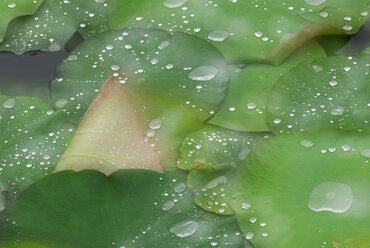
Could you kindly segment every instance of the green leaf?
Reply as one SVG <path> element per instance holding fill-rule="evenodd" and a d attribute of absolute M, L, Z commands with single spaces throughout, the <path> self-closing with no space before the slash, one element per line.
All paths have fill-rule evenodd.
<path fill-rule="evenodd" d="M 2 247 L 5 248 L 50 248 L 52 247 L 41 245 L 42 244 L 30 243 L 15 243 L 13 244 L 9 244 Z M 58 247 L 54 247 L 52 248 L 56 248 Z M 60 248 L 62 248 L 61 246 Z"/>
<path fill-rule="evenodd" d="M 369 74 L 369 60 L 370 56 L 363 55 L 350 57 L 340 56 L 336 56 L 318 59 L 312 63 L 301 64 L 282 77 L 277 83 L 269 95 L 269 99 L 267 119 L 271 129 L 275 134 L 282 133 L 287 133 L 315 127 L 330 127 L 348 130 L 356 130 L 366 132 L 370 131 L 368 123 L 369 119 L 369 107 L 368 96 L 370 95 Z"/>
<path fill-rule="evenodd" d="M 57 77 L 52 83 L 52 94 L 56 106 L 63 109 L 73 121 L 78 122 L 96 94 L 96 90 L 100 88 L 108 76 L 112 74 L 120 78 L 121 82 L 126 84 L 127 88 L 151 93 L 171 99 L 192 109 L 204 120 L 211 116 L 224 96 L 224 92 L 229 78 L 227 70 L 227 66 L 221 53 L 207 42 L 193 36 L 177 32 L 172 35 L 165 31 L 141 29 L 127 29 L 108 32 L 86 41 L 76 48 L 57 69 Z M 72 98 L 72 101 L 65 101 Z"/>
<path fill-rule="evenodd" d="M 266 64 L 252 64 L 248 65 L 243 70 L 231 67 L 231 81 L 225 99 L 222 103 L 219 110 L 209 123 L 223 127 L 243 131 L 248 131 L 257 132 L 270 131 L 266 119 L 266 108 L 268 95 L 275 82 L 284 74 L 300 63 L 305 62 L 310 62 L 320 57 L 324 57 L 325 53 L 318 43 L 314 42 L 299 50 L 283 63 L 279 66 L 275 66 Z"/>
<path fill-rule="evenodd" d="M 261 61 L 265 59 L 270 63 L 279 64 L 299 47 L 303 45 L 309 40 L 321 35 L 343 34 L 347 33 L 342 29 L 341 22 L 330 21 L 332 14 L 336 20 L 342 18 L 356 14 L 356 20 L 346 21 L 353 26 L 352 31 L 358 30 L 366 20 L 365 14 L 368 9 L 366 5 L 367 0 L 358 0 L 355 5 L 351 0 L 329 1 L 282 1 L 242 1 L 232 0 L 228 1 L 220 0 L 211 1 L 205 0 L 145 0 L 138 2 L 127 0 L 114 0 L 110 5 L 110 23 L 112 28 L 135 27 L 160 28 L 171 32 L 176 31 L 181 31 L 193 34 L 203 39 L 207 39 L 221 51 L 229 61 Z M 328 6 L 336 6 L 329 13 L 329 18 L 307 20 L 306 14 L 302 19 L 302 14 L 319 11 Z M 329 24 L 338 24 L 338 26 L 328 25 Z"/>
<path fill-rule="evenodd" d="M 144 136 L 134 109 L 129 100 L 124 87 L 116 78 L 110 77 L 105 83 L 84 116 L 73 138 L 69 144 L 67 149 L 56 167 L 56 171 L 67 170 L 71 170 L 78 171 L 88 169 L 93 169 L 98 170 L 108 175 L 120 169 L 145 169 L 163 172 L 158 155 L 150 145 L 144 140 Z"/>
<path fill-rule="evenodd" d="M 247 239 L 251 240 L 256 247 L 263 248 L 274 247 L 278 248 L 289 247 L 298 247 L 305 248 L 320 247 L 324 244 L 330 244 L 335 237 L 345 237 L 364 238 L 368 237 L 370 217 L 369 207 L 370 197 L 368 190 L 370 186 L 370 168 L 368 164 L 370 160 L 370 136 L 362 133 L 329 129 L 320 129 L 297 133 L 272 137 L 258 143 L 248 155 L 237 174 L 234 185 L 232 206 L 237 215 L 239 224 Z"/>
<path fill-rule="evenodd" d="M 333 242 L 333 247 L 336 248 L 370 248 L 370 240 L 368 239 L 345 239 L 341 238 L 339 239 L 335 239 Z"/>
<path fill-rule="evenodd" d="M 53 171 L 57 162 L 64 151 L 74 131 L 74 125 L 68 122 L 62 112 L 58 111 L 55 112 L 51 107 L 40 99 L 28 97 L 18 97 L 0 96 L 0 128 L 1 132 L 0 141 L 0 191 L 8 191 L 13 198 L 22 190 L 38 179 Z"/>
<path fill-rule="evenodd" d="M 167 173 L 172 170 L 176 170 L 176 162 L 180 154 L 179 151 L 180 146 L 187 135 L 192 132 L 201 128 L 203 125 L 194 112 L 188 108 L 168 99 L 148 93 L 127 90 L 128 98 L 133 107 L 138 118 L 141 129 L 145 135 L 145 140 L 157 151 L 161 161 L 161 165 Z"/>
<path fill-rule="evenodd" d="M 195 201 L 199 206 L 208 211 L 215 212 L 220 214 L 229 215 L 234 213 L 230 206 L 231 198 L 231 188 L 235 173 L 242 161 L 255 144 L 256 140 L 263 137 L 263 133 L 254 134 L 237 132 L 209 125 L 188 135 L 184 140 L 180 150 L 182 155 L 177 164 L 180 169 L 191 170 L 188 176 L 187 184 L 195 192 Z"/>
<path fill-rule="evenodd" d="M 27 15 L 31 15 L 34 14 L 44 0 L 4 0 L 0 2 L 0 40 L 0 44 L 1 43 L 5 34 L 8 25 L 11 20 L 19 16 Z"/>
<path fill-rule="evenodd" d="M 232 247 L 237 248 L 242 247 L 243 238 L 238 231 L 238 227 L 234 217 L 222 217 L 204 212 L 194 204 L 191 192 L 187 189 L 184 183 L 155 172 L 139 170 L 125 170 L 115 173 L 108 177 L 97 171 L 87 171 L 76 173 L 69 171 L 57 173 L 42 179 L 22 193 L 6 212 L 0 226 L 0 239 L 2 244 L 10 242 L 35 242 L 44 244 L 51 247 L 82 248 L 123 247 L 129 248 L 138 247 Z"/>
<path fill-rule="evenodd" d="M 103 32 L 109 29 L 107 13 L 107 4 L 102 0 L 67 1 L 53 0 L 46 0 L 34 15 L 17 18 L 10 23 L 3 43 L 0 47 L 0 50 L 13 52 L 17 54 L 21 54 L 27 51 L 35 50 L 54 51 L 62 49 L 64 45 L 73 35 L 77 31 L 81 33 L 84 38 L 90 38 L 98 33 Z"/>
<path fill-rule="evenodd" d="M 370 55 L 370 45 L 368 48 L 361 52 L 363 53 L 360 54 L 365 54 Z"/>
<path fill-rule="evenodd" d="M 264 1 L 265 2 L 256 3 L 249 1 L 230 1 L 216 0 L 211 3 L 207 0 L 190 0 L 186 1 L 166 0 L 146 0 L 138 2 L 117 0 L 112 2 L 110 6 L 110 23 L 112 28 L 134 27 L 160 28 L 171 32 L 176 31 L 181 31 L 193 34 L 203 39 L 206 39 L 218 48 L 225 56 L 230 61 L 261 61 L 280 41 L 285 35 L 296 32 L 300 30 L 309 23 L 280 3 L 277 4 Z"/>

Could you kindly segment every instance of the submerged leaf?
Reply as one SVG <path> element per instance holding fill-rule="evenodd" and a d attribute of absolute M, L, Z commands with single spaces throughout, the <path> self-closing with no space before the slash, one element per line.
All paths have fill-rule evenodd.
<path fill-rule="evenodd" d="M 369 97 L 370 93 L 369 74 L 370 67 L 369 60 L 370 56 L 365 55 L 350 57 L 336 56 L 319 59 L 311 63 L 307 63 L 301 64 L 286 74 L 280 79 L 272 90 L 269 96 L 268 111 L 267 120 L 272 131 L 276 134 L 297 131 L 315 127 L 329 127 L 366 132 L 370 132 L 369 117 Z"/>
<path fill-rule="evenodd" d="M 369 233 L 370 211 L 370 196 L 368 192 L 370 185 L 370 136 L 362 133 L 328 129 L 321 129 L 304 132 L 278 136 L 257 143 L 241 166 L 236 178 L 233 191 L 234 200 L 231 205 L 236 212 L 240 226 L 244 233 L 246 238 L 251 240 L 256 247 L 267 248 L 299 247 L 304 248 L 320 247 L 325 244 L 329 246 L 335 237 L 344 237 L 367 238 Z"/>
<path fill-rule="evenodd" d="M 266 107 L 269 92 L 278 79 L 284 74 L 300 63 L 305 62 L 311 62 L 320 57 L 325 57 L 325 53 L 318 43 L 314 42 L 299 50 L 282 64 L 278 66 L 263 64 L 248 64 L 245 69 L 235 68 L 231 67 L 231 78 L 230 85 L 227 91 L 225 99 L 221 104 L 220 109 L 212 119 L 208 122 L 222 127 L 242 131 L 258 132 L 269 131 L 266 118 Z"/>
<path fill-rule="evenodd" d="M 31 15 L 34 14 L 44 0 L 12 0 L 10 1 L 4 0 L 0 2 L 0 14 L 1 12 L 0 19 L 0 43 L 2 42 L 8 25 L 11 20 L 19 16 L 27 15 Z"/>
<path fill-rule="evenodd" d="M 11 206 L 6 212 L 0 226 L 0 243 L 5 244 L 9 242 L 37 242 L 53 247 L 83 248 L 122 247 L 128 248 L 145 247 L 159 248 L 166 247 L 226 247 L 237 248 L 244 247 L 243 238 L 238 231 L 238 227 L 234 217 L 221 217 L 203 211 L 195 205 L 191 193 L 183 182 L 152 171 L 123 170 L 115 173 L 108 177 L 98 171 L 84 171 L 76 173 L 70 171 L 60 172 L 44 178 L 26 190 Z"/>
<path fill-rule="evenodd" d="M 158 155 L 148 143 L 144 141 L 144 136 L 132 105 L 129 101 L 123 85 L 117 79 L 110 77 L 101 88 L 99 93 L 87 111 L 66 151 L 62 157 L 55 171 L 68 170 L 78 171 L 86 169 L 93 169 L 98 170 L 108 175 L 120 169 L 142 169 L 153 170 L 159 172 L 163 172 Z"/>
<path fill-rule="evenodd" d="M 263 133 L 254 134 L 237 132 L 209 125 L 201 129 L 188 135 L 184 140 L 181 149 L 182 154 L 177 164 L 180 169 L 192 170 L 188 176 L 187 185 L 194 191 L 196 203 L 204 209 L 208 211 L 214 212 L 225 215 L 233 214 L 230 204 L 231 200 L 231 189 L 235 174 L 240 164 L 254 145 L 258 139 L 263 137 Z"/>
<path fill-rule="evenodd" d="M 21 54 L 27 51 L 35 50 L 52 51 L 60 50 L 73 34 L 77 31 L 85 38 L 90 38 L 98 33 L 103 32 L 109 29 L 107 7 L 107 5 L 104 0 L 66 0 L 62 1 L 58 0 L 45 0 L 36 13 L 31 16 L 20 17 L 12 21 L 9 25 L 3 44 L 0 46 L 0 50 L 13 52 L 17 54 Z"/>
<path fill-rule="evenodd" d="M 152 93 L 175 101 L 195 111 L 202 120 L 209 118 L 217 109 L 218 105 L 223 98 L 229 78 L 227 70 L 227 66 L 221 53 L 207 42 L 193 36 L 181 33 L 170 34 L 166 31 L 142 29 L 126 29 L 104 33 L 84 42 L 73 51 L 64 62 L 58 66 L 56 79 L 52 83 L 52 93 L 55 105 L 64 110 L 73 121 L 79 122 L 87 108 L 106 78 L 113 73 L 129 89 Z"/>
<path fill-rule="evenodd" d="M 55 111 L 47 104 L 40 99 L 28 97 L 18 97 L 0 96 L 0 162 L 0 191 L 8 191 L 13 198 L 21 191 L 38 179 L 52 172 L 65 149 L 74 131 L 74 125 L 68 122 L 61 111 Z"/>

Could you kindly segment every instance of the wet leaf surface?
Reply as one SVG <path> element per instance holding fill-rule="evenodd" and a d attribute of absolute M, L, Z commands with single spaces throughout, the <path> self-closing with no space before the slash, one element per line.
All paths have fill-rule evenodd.
<path fill-rule="evenodd" d="M 227 128 L 241 131 L 260 132 L 270 131 L 267 123 L 266 116 L 266 108 L 268 96 L 271 89 L 279 78 L 297 65 L 303 62 L 310 62 L 320 57 L 325 57 L 325 53 L 318 43 L 314 42 L 299 50 L 283 63 L 279 66 L 275 66 L 266 64 L 248 64 L 245 69 L 240 69 L 236 67 L 230 67 L 231 71 L 231 78 L 230 85 L 227 91 L 225 99 L 221 104 L 220 109 L 212 119 L 208 122 L 212 124 Z"/>
<path fill-rule="evenodd" d="M 127 29 L 108 32 L 84 42 L 73 51 L 58 67 L 56 78 L 52 83 L 52 95 L 56 106 L 64 110 L 73 121 L 78 122 L 101 86 L 109 75 L 113 74 L 117 77 L 130 89 L 151 93 L 168 98 L 194 110 L 203 121 L 212 115 L 217 109 L 219 102 L 223 99 L 229 78 L 227 70 L 227 66 L 221 53 L 207 42 L 190 35 L 178 33 L 172 35 L 165 31 L 142 29 Z"/>
<path fill-rule="evenodd" d="M 328 127 L 366 132 L 369 132 L 369 104 L 368 99 L 370 94 L 369 75 L 370 64 L 369 63 L 369 55 L 353 56 L 354 57 L 336 56 L 319 59 L 311 63 L 302 64 L 293 69 L 279 80 L 269 95 L 268 111 L 267 120 L 272 131 L 276 134 L 297 131 L 315 127 Z"/>
<path fill-rule="evenodd" d="M 63 1 L 57 0 L 45 0 L 35 14 L 31 16 L 20 17 L 14 20 L 9 24 L 7 32 L 4 38 L 4 42 L 0 47 L 0 51 L 10 51 L 17 54 L 21 54 L 27 51 L 37 50 L 48 51 L 54 51 L 61 50 L 66 42 L 71 38 L 76 31 L 80 32 L 84 38 L 90 38 L 109 29 L 107 8 L 107 4 L 100 0 L 82 0 L 84 1 L 68 0 Z"/>
<path fill-rule="evenodd" d="M 325 245 L 329 246 L 335 237 L 347 237 L 364 238 L 368 237 L 370 216 L 368 209 L 370 201 L 368 190 L 370 186 L 370 169 L 368 165 L 370 156 L 370 142 L 369 135 L 356 132 L 345 131 L 330 129 L 320 129 L 305 132 L 278 136 L 259 142 L 250 152 L 238 171 L 234 186 L 232 207 L 236 212 L 240 226 L 244 233 L 246 238 L 251 240 L 256 247 L 294 247 L 299 246 L 303 248 L 318 247 Z"/>
<path fill-rule="evenodd" d="M 155 172 L 147 171 L 126 170 L 117 172 L 108 177 L 98 171 L 86 171 L 75 173 L 70 171 L 60 172 L 44 178 L 29 188 L 12 204 L 2 219 L 0 239 L 2 244 L 15 241 L 26 242 L 35 242 L 54 247 L 78 248 L 109 247 L 156 247 L 243 247 L 243 237 L 237 233 L 238 229 L 235 217 L 220 217 L 214 214 L 206 213 L 195 205 L 190 191 L 182 181 L 170 178 Z"/>
<path fill-rule="evenodd" d="M 21 191 L 38 179 L 52 172 L 65 149 L 75 129 L 73 125 L 67 121 L 62 112 L 56 111 L 50 106 L 41 100 L 36 98 L 26 97 L 18 97 L 0 96 L 0 128 L 1 132 L 0 141 L 0 191 L 8 190 L 12 199 Z"/>

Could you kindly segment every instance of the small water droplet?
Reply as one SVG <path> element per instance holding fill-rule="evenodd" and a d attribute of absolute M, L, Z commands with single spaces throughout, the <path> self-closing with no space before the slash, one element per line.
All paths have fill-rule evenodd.
<path fill-rule="evenodd" d="M 354 28 L 350 25 L 345 25 L 344 27 L 343 25 L 343 30 L 348 31 L 350 31 Z"/>
<path fill-rule="evenodd" d="M 366 158 L 370 158 L 370 148 L 366 148 L 368 149 L 365 149 L 361 151 L 361 155 Z"/>
<path fill-rule="evenodd" d="M 241 206 L 242 209 L 249 209 L 251 206 L 251 204 L 247 203 L 242 203 Z"/>
<path fill-rule="evenodd" d="M 245 238 L 248 240 L 250 240 L 254 237 L 254 233 L 252 232 L 248 232 L 245 234 Z"/>
<path fill-rule="evenodd" d="M 336 116 L 341 115 L 344 113 L 344 108 L 340 107 L 336 107 L 331 110 L 331 114 Z"/>
<path fill-rule="evenodd" d="M 198 224 L 196 221 L 192 220 L 186 220 L 176 224 L 170 228 L 170 232 L 174 234 L 178 237 L 182 238 L 190 236 L 195 233 L 198 228 Z"/>
<path fill-rule="evenodd" d="M 166 49 L 169 45 L 170 44 L 169 41 L 164 41 L 160 43 L 158 47 L 158 49 L 162 50 Z"/>
<path fill-rule="evenodd" d="M 315 187 L 311 192 L 309 196 L 308 207 L 313 211 L 318 212 L 325 211 L 329 211 L 335 213 L 345 213 L 351 206 L 353 199 L 353 193 L 351 187 L 343 183 L 335 182 L 324 182 Z"/>
<path fill-rule="evenodd" d="M 55 104 L 57 106 L 55 107 L 61 108 L 65 107 L 67 105 L 68 101 L 65 99 L 58 99 Z"/>
<path fill-rule="evenodd" d="M 324 18 L 327 18 L 329 14 L 326 12 L 320 12 L 320 16 Z"/>
<path fill-rule="evenodd" d="M 169 200 L 165 202 L 164 202 L 162 206 L 162 210 L 167 211 L 171 210 L 175 205 L 174 201 L 170 200 Z"/>
<path fill-rule="evenodd" d="M 261 32 L 255 32 L 254 35 L 259 38 L 262 37 L 263 33 Z"/>
<path fill-rule="evenodd" d="M 16 6 L 16 4 L 15 3 L 12 3 L 8 4 L 8 7 L 11 8 L 15 8 Z"/>
<path fill-rule="evenodd" d="M 76 61 L 78 59 L 77 55 L 72 55 L 68 56 L 67 60 L 71 62 L 74 61 Z"/>
<path fill-rule="evenodd" d="M 217 68 L 216 68 L 212 66 L 201 66 L 194 69 L 190 72 L 189 77 L 191 80 L 200 81 L 208 81 L 212 79 L 216 76 L 218 72 Z"/>
<path fill-rule="evenodd" d="M 120 70 L 120 66 L 118 65 L 112 65 L 111 68 L 112 71 L 119 71 Z"/>
<path fill-rule="evenodd" d="M 247 107 L 249 110 L 254 109 L 258 106 L 253 102 L 250 103 L 249 104 L 248 102 Z"/>
<path fill-rule="evenodd" d="M 156 119 L 151 120 L 149 123 L 149 127 L 152 129 L 159 129 L 161 127 L 162 123 L 161 119 L 156 118 Z"/>
<path fill-rule="evenodd" d="M 303 140 L 299 143 L 304 147 L 309 148 L 313 146 L 314 144 L 312 141 L 308 140 Z"/>
<path fill-rule="evenodd" d="M 61 45 L 57 43 L 53 43 L 49 45 L 49 50 L 52 51 L 57 51 L 61 50 Z"/>
<path fill-rule="evenodd" d="M 313 70 L 316 72 L 322 72 L 323 71 L 323 67 L 319 65 L 312 65 Z"/>
<path fill-rule="evenodd" d="M 347 66 L 343 68 L 345 69 L 344 70 L 347 72 L 351 70 L 351 67 Z"/>
<path fill-rule="evenodd" d="M 276 124 L 277 124 L 281 123 L 281 119 L 277 118 L 272 121 Z"/>
<path fill-rule="evenodd" d="M 229 33 L 227 31 L 223 30 L 216 30 L 212 31 L 208 36 L 208 39 L 216 42 L 221 42 L 225 40 L 229 37 Z"/>
<path fill-rule="evenodd" d="M 339 83 L 338 82 L 334 80 L 333 80 L 329 82 L 329 85 L 334 87 L 335 86 Z"/>
<path fill-rule="evenodd" d="M 308 4 L 314 6 L 318 6 L 327 1 L 328 0 L 303 0 Z"/>
<path fill-rule="evenodd" d="M 185 183 L 181 183 L 177 184 L 174 188 L 175 192 L 177 193 L 181 193 L 181 192 L 185 191 L 186 187 L 187 187 Z"/>

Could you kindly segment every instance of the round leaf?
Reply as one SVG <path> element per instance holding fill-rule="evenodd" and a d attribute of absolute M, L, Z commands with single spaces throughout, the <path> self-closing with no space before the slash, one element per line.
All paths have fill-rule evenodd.
<path fill-rule="evenodd" d="M 79 122 L 87 108 L 106 79 L 112 74 L 120 78 L 121 82 L 126 84 L 127 88 L 151 93 L 168 98 L 191 108 L 204 120 L 211 116 L 224 96 L 224 92 L 229 78 L 226 64 L 221 53 L 207 42 L 193 36 L 181 33 L 176 33 L 172 35 L 165 31 L 141 29 L 128 29 L 108 32 L 86 41 L 76 48 L 57 69 L 57 77 L 52 83 L 52 94 L 56 106 L 63 109 L 73 121 Z"/>
<path fill-rule="evenodd" d="M 366 132 L 370 132 L 369 119 L 369 103 L 368 98 L 370 94 L 369 73 L 370 66 L 369 61 L 370 56 L 366 55 L 352 57 L 336 56 L 319 59 L 311 63 L 301 64 L 282 77 L 277 83 L 271 92 L 269 96 L 268 112 L 267 119 L 271 129 L 275 134 L 301 130 L 314 127 L 330 127 L 351 130 L 356 130 Z"/>
<path fill-rule="evenodd" d="M 248 155 L 239 170 L 234 184 L 233 195 L 235 199 L 232 203 L 232 207 L 236 212 L 240 226 L 244 233 L 246 238 L 251 240 L 255 246 L 260 248 L 274 247 L 278 248 L 289 247 L 295 247 L 310 248 L 330 245 L 335 237 L 343 237 L 364 238 L 368 237 L 370 216 L 370 196 L 368 192 L 370 185 L 370 136 L 356 132 L 327 129 L 321 129 L 286 135 L 276 136 L 258 143 Z"/>
<path fill-rule="evenodd" d="M 2 244 L 9 242 L 37 242 L 53 247 L 81 248 L 122 247 L 130 248 L 139 247 L 242 247 L 243 237 L 237 233 L 238 227 L 234 217 L 221 217 L 205 213 L 194 204 L 191 193 L 183 182 L 152 171 L 146 171 L 126 170 L 117 172 L 108 177 L 97 171 L 86 171 L 78 173 L 68 171 L 57 173 L 42 179 L 22 193 L 6 212 L 0 227 L 1 231 L 0 238 Z"/>
<path fill-rule="evenodd" d="M 59 158 L 63 153 L 74 131 L 74 126 L 68 122 L 62 112 L 56 112 L 47 104 L 40 99 L 28 97 L 16 97 L 0 96 L 0 128 L 2 134 L 0 137 L 0 187 L 1 191 L 5 190 L 10 192 L 12 198 L 22 190 L 38 179 L 53 171 Z"/>

